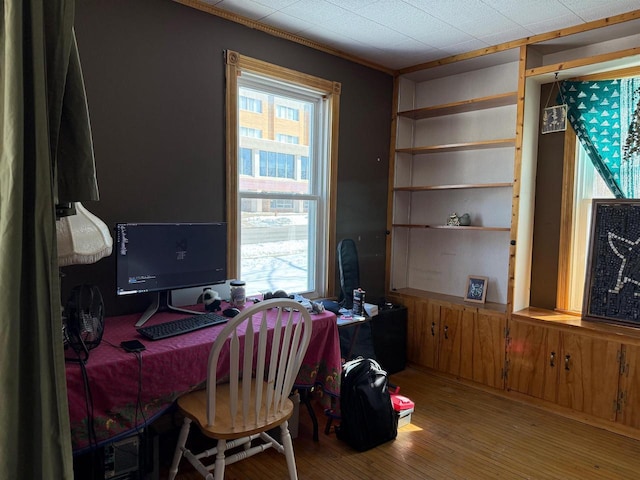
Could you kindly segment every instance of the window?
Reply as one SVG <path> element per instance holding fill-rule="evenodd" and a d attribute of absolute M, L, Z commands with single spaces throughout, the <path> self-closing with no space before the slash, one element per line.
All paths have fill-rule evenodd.
<path fill-rule="evenodd" d="M 257 129 L 253 128 L 243 127 L 241 125 L 240 130 L 240 136 L 256 138 L 262 138 L 262 130 Z"/>
<path fill-rule="evenodd" d="M 239 151 L 239 166 L 238 166 L 240 174 L 249 175 L 254 175 L 253 168 L 253 153 L 251 149 L 245 148 L 240 148 Z"/>
<path fill-rule="evenodd" d="M 300 179 L 303 180 L 308 180 L 309 178 L 309 157 L 304 157 L 303 155 L 300 160 Z"/>
<path fill-rule="evenodd" d="M 228 145 L 227 170 L 230 179 L 227 194 L 227 220 L 229 228 L 229 277 L 246 280 L 248 292 L 264 292 L 279 289 L 315 298 L 334 292 L 335 260 L 335 180 L 337 149 L 337 116 L 340 84 L 279 67 L 231 52 L 226 52 L 227 68 L 227 141 Z M 259 112 L 248 99 L 260 100 Z M 260 137 L 244 134 L 255 130 L 263 132 Z"/>
<path fill-rule="evenodd" d="M 278 142 L 292 144 L 299 144 L 299 137 L 291 135 L 283 134 L 276 134 L 276 139 Z"/>
<path fill-rule="evenodd" d="M 292 211 L 294 207 L 294 202 L 295 201 L 291 200 L 279 199 L 281 200 L 271 200 L 270 205 L 271 210 L 273 211 L 277 210 L 282 211 Z"/>
<path fill-rule="evenodd" d="M 260 151 L 259 171 L 261 177 L 295 178 L 294 171 L 294 155 L 275 152 Z"/>
<path fill-rule="evenodd" d="M 255 98 L 251 98 L 244 96 L 240 96 L 240 102 L 239 108 L 242 110 L 258 113 L 262 113 L 262 104 L 261 100 Z"/>
<path fill-rule="evenodd" d="M 600 111 L 594 105 L 590 108 L 580 105 L 587 113 L 582 117 L 573 117 L 589 125 L 588 129 L 578 123 L 578 129 L 585 138 L 585 130 L 594 144 L 589 146 L 594 149 L 601 148 L 601 152 L 608 152 L 603 161 L 608 166 L 610 178 L 618 180 L 613 186 L 608 186 L 596 169 L 582 144 L 575 134 L 574 128 L 568 127 L 565 136 L 565 160 L 563 178 L 563 184 L 570 186 L 563 194 L 558 267 L 558 283 L 556 305 L 558 310 L 582 314 L 584 289 L 591 229 L 592 198 L 615 198 L 611 188 L 621 192 L 631 198 L 638 197 L 638 188 L 629 188 L 628 178 L 637 178 L 639 166 L 637 162 L 625 159 L 620 146 L 629 128 L 629 121 L 638 102 L 628 95 L 636 89 L 627 87 L 636 80 L 627 81 L 611 80 L 615 74 L 609 71 L 606 77 L 591 76 L 592 82 L 585 82 L 588 78 L 584 77 L 572 83 L 577 84 L 581 82 L 582 87 L 574 87 L 573 92 L 607 107 Z M 590 97 L 582 93 L 581 88 L 595 90 L 599 83 L 621 85 L 614 92 L 616 96 L 615 107 L 607 101 L 606 92 Z M 583 86 L 588 83 L 593 83 L 594 87 Z M 593 114 L 594 118 L 590 119 L 587 114 Z M 609 130 L 616 129 L 613 136 Z M 596 115 L 605 119 L 595 119 Z M 610 108 L 615 109 L 612 116 Z"/>
<path fill-rule="evenodd" d="M 276 110 L 278 118 L 286 119 L 295 121 L 299 121 L 299 110 L 297 109 L 281 105 L 278 105 Z"/>

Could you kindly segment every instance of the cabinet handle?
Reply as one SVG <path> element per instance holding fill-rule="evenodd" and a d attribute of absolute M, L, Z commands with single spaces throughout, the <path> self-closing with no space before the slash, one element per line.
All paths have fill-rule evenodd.
<path fill-rule="evenodd" d="M 448 339 L 448 326 L 445 326 L 444 329 L 444 338 L 447 339 Z"/>
<path fill-rule="evenodd" d="M 435 322 L 432 322 L 431 327 L 431 332 L 432 336 L 435 336 Z"/>
<path fill-rule="evenodd" d="M 569 361 L 571 356 L 568 354 L 566 355 L 565 356 L 565 370 L 569 371 L 570 370 Z"/>
<path fill-rule="evenodd" d="M 550 359 L 550 365 L 551 367 L 555 367 L 555 360 L 556 354 L 555 352 L 551 352 Z"/>

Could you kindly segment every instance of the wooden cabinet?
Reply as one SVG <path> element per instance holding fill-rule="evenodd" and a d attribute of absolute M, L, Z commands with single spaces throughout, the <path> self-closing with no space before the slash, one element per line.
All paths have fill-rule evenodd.
<path fill-rule="evenodd" d="M 408 361 L 412 364 L 436 370 L 450 375 L 480 383 L 491 387 L 502 388 L 504 363 L 506 314 L 464 304 L 452 298 L 436 298 L 409 296 L 401 296 L 398 301 L 408 307 Z"/>
<path fill-rule="evenodd" d="M 509 333 L 507 339 L 507 363 L 508 367 L 507 384 L 508 389 L 552 402 L 556 401 L 557 396 L 559 345 L 559 331 L 547 328 L 534 324 L 517 321 L 512 318 L 509 323 Z"/>
<path fill-rule="evenodd" d="M 611 421 L 619 421 L 628 425 L 633 424 L 637 409 L 632 407 L 624 411 L 621 404 L 626 399 L 637 402 L 637 373 L 629 371 L 630 377 L 620 376 L 624 345 L 618 339 L 589 330 L 576 328 L 563 328 L 562 324 L 522 320 L 516 315 L 510 319 L 507 343 L 507 362 L 508 366 L 507 389 L 538 398 L 595 417 Z M 632 347 L 633 356 L 637 353 Z"/>
<path fill-rule="evenodd" d="M 598 417 L 610 420 L 615 420 L 621 346 L 620 342 L 597 338 L 586 334 L 578 333 L 561 332 L 561 340 L 560 361 L 557 404 Z"/>
<path fill-rule="evenodd" d="M 491 387 L 503 389 L 504 383 L 506 315 L 490 311 L 479 308 L 473 324 L 473 338 L 472 381 Z"/>
<path fill-rule="evenodd" d="M 439 317 L 440 332 L 438 362 L 438 370 L 457 376 L 460 375 L 463 356 L 467 356 L 469 352 L 463 350 L 465 333 L 470 329 L 463 318 L 463 307 L 456 305 L 438 305 L 440 310 Z"/>

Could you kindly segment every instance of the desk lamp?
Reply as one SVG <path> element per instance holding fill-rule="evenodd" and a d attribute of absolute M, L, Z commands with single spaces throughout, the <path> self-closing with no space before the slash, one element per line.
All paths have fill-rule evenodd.
<path fill-rule="evenodd" d="M 56 224 L 59 267 L 76 264 L 92 264 L 112 253 L 113 240 L 108 228 L 104 222 L 90 212 L 79 202 L 76 202 L 66 209 L 58 209 L 57 213 L 59 217 Z"/>

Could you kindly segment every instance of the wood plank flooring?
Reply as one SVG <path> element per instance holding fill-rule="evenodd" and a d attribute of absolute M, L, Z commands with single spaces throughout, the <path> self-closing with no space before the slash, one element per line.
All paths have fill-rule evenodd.
<path fill-rule="evenodd" d="M 334 432 L 327 436 L 322 432 L 327 419 L 318 408 L 320 425 L 320 441 L 316 443 L 311 440 L 311 423 L 306 410 L 301 406 L 298 438 L 293 441 L 300 480 L 437 479 L 478 479 L 603 480 L 625 480 L 640 479 L 640 442 L 496 395 L 411 368 L 390 377 L 391 381 L 401 387 L 401 392 L 417 403 L 411 424 L 400 429 L 396 440 L 362 453 L 356 452 L 335 437 Z M 271 450 L 228 467 L 225 478 L 229 480 L 264 480 L 288 478 L 285 457 Z M 166 478 L 174 444 L 167 447 L 161 458 L 160 478 Z M 201 478 L 184 459 L 178 480 L 192 480 Z"/>

